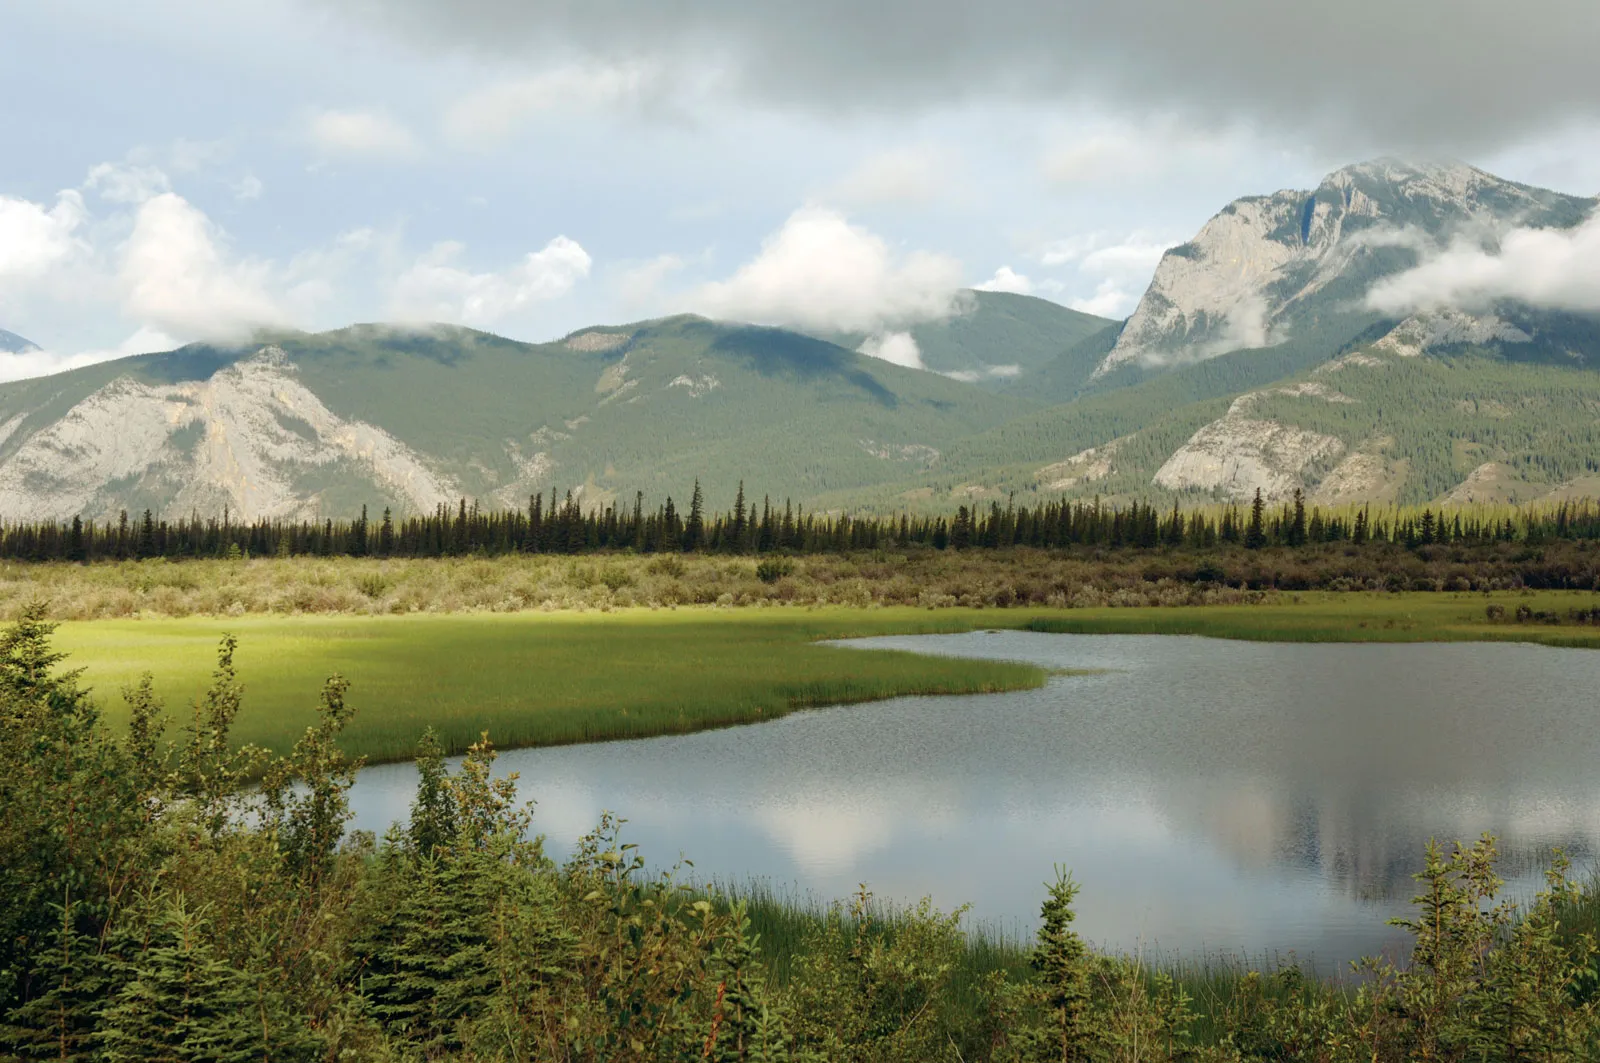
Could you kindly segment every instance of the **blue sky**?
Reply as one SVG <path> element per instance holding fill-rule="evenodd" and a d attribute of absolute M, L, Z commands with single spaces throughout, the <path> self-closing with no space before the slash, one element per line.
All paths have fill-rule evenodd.
<path fill-rule="evenodd" d="M 1298 24 L 1300 6 L 1220 0 L 1196 26 L 1178 0 L 1141 0 L 1143 20 L 1108 17 L 1087 1 L 857 5 L 828 0 L 806 7 L 691 0 L 660 25 L 660 4 L 401 0 L 53 1 L 0 12 L 0 292 L 0 324 L 46 348 L 0 365 L 8 377 L 275 324 L 317 329 L 370 320 L 452 320 L 535 341 L 582 326 L 688 310 L 781 323 L 880 330 L 939 313 L 953 286 L 995 284 L 1116 317 L 1129 313 L 1160 255 L 1237 195 L 1313 185 L 1330 168 L 1378 153 L 1456 154 L 1503 175 L 1586 195 L 1600 192 L 1595 80 L 1562 51 L 1595 39 L 1597 5 L 1543 0 L 1518 8 L 1530 28 L 1564 19 L 1573 32 L 1553 36 L 1502 24 L 1493 4 L 1357 1 L 1345 13 L 1371 37 Z M 1336 62 L 1306 49 L 1346 49 Z"/>

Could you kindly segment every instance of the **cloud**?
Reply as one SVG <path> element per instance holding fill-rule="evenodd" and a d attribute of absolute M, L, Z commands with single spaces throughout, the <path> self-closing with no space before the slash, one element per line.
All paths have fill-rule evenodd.
<path fill-rule="evenodd" d="M 651 96 L 659 88 L 657 71 L 652 67 L 635 63 L 560 66 L 528 77 L 499 82 L 467 95 L 449 109 L 444 118 L 445 133 L 455 140 L 476 145 L 491 145 L 515 135 L 527 122 L 543 115 L 618 109 L 644 110 L 660 103 Z"/>
<path fill-rule="evenodd" d="M 350 110 L 316 110 L 307 117 L 306 135 L 317 150 L 332 156 L 388 158 L 402 158 L 414 155 L 419 149 L 419 143 L 411 131 L 397 120 L 382 111 Z"/>
<path fill-rule="evenodd" d="M 1384 143 L 1463 150 L 1527 138 L 1580 116 L 1600 114 L 1600 80 L 1592 76 L 1592 42 L 1600 37 L 1600 6 L 1589 0 L 1406 0 L 1348 0 L 1333 17 L 1325 6 L 1269 0 L 1127 0 L 1000 0 L 978 7 L 965 0 L 817 0 L 809 4 L 757 4 L 710 0 L 543 4 L 512 0 L 314 0 L 410 37 L 431 49 L 463 44 L 486 55 L 535 63 L 576 55 L 589 62 L 654 61 L 676 77 L 710 67 L 722 72 L 729 94 L 822 111 L 930 108 L 985 98 L 1099 99 L 1140 114 L 1154 109 L 1267 124 L 1303 137 L 1372 134 Z"/>
<path fill-rule="evenodd" d="M 885 151 L 871 156 L 824 191 L 822 198 L 849 206 L 918 205 L 935 201 L 948 191 L 952 164 L 929 146 L 911 146 Z"/>
<path fill-rule="evenodd" d="M 34 279 L 55 268 L 85 248 L 76 234 L 88 217 L 81 194 L 69 189 L 58 194 L 55 204 L 50 208 L 23 199 L 0 195 L 0 282 L 15 283 Z"/>
<path fill-rule="evenodd" d="M 112 202 L 126 204 L 140 204 L 172 189 L 167 174 L 154 166 L 125 163 L 104 162 L 91 167 L 83 187 Z"/>
<path fill-rule="evenodd" d="M 234 195 L 235 199 L 241 202 L 247 202 L 259 199 L 264 191 L 264 183 L 253 174 L 247 173 L 229 186 Z"/>
<path fill-rule="evenodd" d="M 987 379 L 1012 379 L 1021 375 L 1021 366 L 1016 364 L 986 366 L 980 369 L 945 371 L 940 374 L 960 382 L 974 383 Z"/>
<path fill-rule="evenodd" d="M 147 326 L 184 339 L 232 339 L 261 326 L 284 324 L 288 315 L 268 293 L 269 267 L 264 263 L 230 261 L 224 253 L 217 229 L 197 207 L 170 191 L 147 200 L 139 207 L 131 234 L 122 248 L 118 274 L 124 314 Z"/>
<path fill-rule="evenodd" d="M 1369 309 L 1398 316 L 1424 310 L 1450 308 L 1474 311 L 1491 309 L 1498 302 L 1511 300 L 1546 309 L 1585 312 L 1600 311 L 1600 213 L 1596 214 L 1569 230 L 1519 228 L 1508 231 L 1487 245 L 1480 236 L 1461 235 L 1444 248 L 1425 249 L 1421 262 L 1412 269 L 1381 279 L 1370 288 L 1365 301 Z M 1403 234 L 1395 238 L 1399 246 L 1417 246 L 1415 240 L 1400 242 Z"/>
<path fill-rule="evenodd" d="M 1037 255 L 1042 267 L 1055 270 L 1072 269 L 1077 284 L 1058 277 L 1037 283 L 1039 290 L 1062 296 L 1093 284 L 1093 295 L 1067 296 L 1064 300 L 1069 307 L 1082 312 L 1115 319 L 1126 317 L 1136 306 L 1164 252 L 1178 241 L 1157 236 L 1141 229 L 1121 236 L 1102 231 L 1079 234 L 1047 244 Z"/>
<path fill-rule="evenodd" d="M 1128 316 L 1136 306 L 1142 292 L 1128 289 L 1109 277 L 1099 282 L 1092 297 L 1071 299 L 1067 304 L 1070 308 L 1081 312 L 1111 319 L 1118 319 Z"/>
<path fill-rule="evenodd" d="M 557 299 L 569 293 L 578 281 L 588 276 L 593 260 L 576 241 L 557 235 L 541 251 L 529 253 L 520 264 L 499 273 L 471 273 L 456 264 L 466 248 L 458 242 L 438 243 L 397 279 L 390 300 L 391 314 L 408 322 L 435 321 L 487 327 L 535 303 Z"/>
<path fill-rule="evenodd" d="M 918 369 L 925 369 L 917 342 L 909 332 L 892 332 L 879 336 L 869 337 L 858 349 L 858 353 L 907 368 Z"/>
<path fill-rule="evenodd" d="M 617 277 L 616 289 L 620 302 L 627 312 L 653 313 L 662 308 L 666 297 L 664 287 L 667 279 L 681 272 L 688 264 L 683 257 L 674 253 L 666 253 L 645 261 L 632 264 L 624 268 Z"/>
<path fill-rule="evenodd" d="M 961 263 L 949 256 L 920 251 L 896 257 L 881 237 L 848 222 L 844 215 L 824 207 L 808 206 L 794 212 L 779 230 L 765 241 L 758 255 L 727 280 L 702 286 L 691 298 L 697 310 L 711 316 L 758 323 L 858 332 L 874 332 L 949 316 L 960 308 Z"/>
<path fill-rule="evenodd" d="M 1028 295 L 1033 293 L 1035 286 L 1029 278 L 1016 272 L 1009 266 L 1001 266 L 990 279 L 974 286 L 974 290 Z"/>

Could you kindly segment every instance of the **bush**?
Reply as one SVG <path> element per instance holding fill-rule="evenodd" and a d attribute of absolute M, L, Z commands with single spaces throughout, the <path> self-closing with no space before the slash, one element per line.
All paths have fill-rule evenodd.
<path fill-rule="evenodd" d="M 759 562 L 756 567 L 757 578 L 763 583 L 772 584 L 792 573 L 794 564 L 787 558 L 767 558 Z"/>

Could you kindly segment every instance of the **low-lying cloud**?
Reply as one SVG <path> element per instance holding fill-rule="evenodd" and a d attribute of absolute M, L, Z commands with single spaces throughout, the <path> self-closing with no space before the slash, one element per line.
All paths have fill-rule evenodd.
<path fill-rule="evenodd" d="M 809 206 L 796 211 L 763 245 L 758 255 L 726 280 L 703 285 L 690 296 L 693 308 L 711 317 L 820 330 L 879 333 L 949 316 L 960 309 L 961 263 L 950 256 L 922 251 L 896 256 L 883 239 L 828 208 Z"/>
<path fill-rule="evenodd" d="M 441 322 L 490 327 L 537 303 L 564 297 L 591 271 L 592 258 L 580 244 L 564 236 L 556 236 L 540 251 L 528 253 L 520 263 L 501 272 L 472 272 L 458 264 L 466 248 L 459 242 L 450 241 L 437 244 L 397 279 L 390 303 L 391 315 L 405 322 Z"/>
<path fill-rule="evenodd" d="M 913 336 L 907 332 L 893 332 L 878 336 L 869 337 L 858 349 L 859 353 L 907 368 L 918 369 L 925 369 L 919 346 Z"/>
<path fill-rule="evenodd" d="M 1600 212 L 1570 230 L 1515 228 L 1488 242 L 1477 235 L 1463 235 L 1442 248 L 1412 246 L 1421 252 L 1421 260 L 1415 267 L 1376 282 L 1369 290 L 1365 302 L 1370 309 L 1397 316 L 1444 307 L 1479 312 L 1509 300 L 1545 309 L 1584 312 L 1600 312 Z"/>

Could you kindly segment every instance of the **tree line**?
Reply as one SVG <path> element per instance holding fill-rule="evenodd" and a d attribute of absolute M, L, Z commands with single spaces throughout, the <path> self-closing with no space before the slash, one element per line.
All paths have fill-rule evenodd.
<path fill-rule="evenodd" d="M 375 521 L 364 506 L 356 519 L 238 521 L 195 514 L 168 519 L 148 509 L 136 518 L 123 511 L 115 521 L 0 521 L 0 559 L 91 562 L 104 560 L 319 556 L 411 558 L 632 551 L 646 553 L 813 554 L 917 546 L 941 550 L 1083 547 L 1126 549 L 1298 546 L 1321 543 L 1389 543 L 1415 547 L 1437 544 L 1600 539 L 1600 505 L 1585 501 L 1540 507 L 1475 510 L 1373 510 L 1370 506 L 1329 511 L 1308 505 L 1301 491 L 1282 504 L 1268 504 L 1258 490 L 1250 506 L 1157 507 L 1137 500 L 1123 504 L 1058 499 L 1031 507 L 992 501 L 986 509 L 962 505 L 950 516 L 817 514 L 786 499 L 779 508 L 767 495 L 758 505 L 747 501 L 742 482 L 731 510 L 709 513 L 697 481 L 686 511 L 669 498 L 650 510 L 639 492 L 631 505 L 583 506 L 573 493 L 531 496 L 526 509 L 485 509 L 464 499 L 428 514 L 397 517 L 387 507 Z"/>

